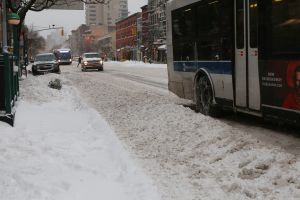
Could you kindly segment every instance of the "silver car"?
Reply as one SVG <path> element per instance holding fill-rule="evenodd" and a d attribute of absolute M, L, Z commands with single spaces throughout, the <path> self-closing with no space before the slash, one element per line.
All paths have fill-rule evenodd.
<path fill-rule="evenodd" d="M 103 62 L 102 58 L 101 58 L 99 53 L 93 52 L 89 52 L 91 53 L 84 53 L 82 56 L 81 65 L 82 71 L 86 71 L 88 69 L 97 69 L 99 71 L 103 71 Z"/>

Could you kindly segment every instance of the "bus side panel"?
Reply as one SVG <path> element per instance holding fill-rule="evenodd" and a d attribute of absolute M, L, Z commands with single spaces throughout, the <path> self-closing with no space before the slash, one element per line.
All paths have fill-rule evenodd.
<path fill-rule="evenodd" d="M 173 73 L 174 73 L 178 76 L 180 75 L 177 80 L 182 82 L 183 91 L 185 98 L 193 99 L 194 91 L 193 92 L 194 86 L 194 82 L 193 84 L 195 73 L 200 69 L 205 70 L 212 81 L 212 86 L 214 91 L 215 97 L 222 99 L 233 100 L 233 96 L 232 73 L 232 62 L 228 61 L 174 61 L 174 69 Z M 174 79 L 173 75 L 171 79 Z"/>
<path fill-rule="evenodd" d="M 197 68 L 196 66 L 192 67 L 195 69 L 192 71 L 183 71 L 178 62 L 173 62 L 168 57 L 168 86 L 169 90 L 178 96 L 182 98 L 193 100 L 194 94 L 194 80 L 195 72 Z"/>
<path fill-rule="evenodd" d="M 300 61 L 286 61 L 274 60 L 272 61 L 260 61 L 261 71 L 262 98 L 262 105 L 266 107 L 267 106 L 275 107 L 285 109 L 289 109 L 290 111 L 295 110 L 300 110 L 300 104 L 297 104 L 296 97 L 298 92 L 296 88 L 295 79 L 295 71 L 300 65 Z"/>
<path fill-rule="evenodd" d="M 278 107 L 266 106 L 262 106 L 262 110 L 264 115 L 264 118 L 268 119 L 272 119 L 278 121 L 280 121 L 288 123 L 299 124 L 300 122 L 300 112 L 298 111 L 292 111 L 291 113 L 291 110 L 279 108 Z"/>
<path fill-rule="evenodd" d="M 230 100 L 233 100 L 233 94 L 232 79 L 232 75 L 220 74 L 210 74 L 210 75 L 212 79 L 215 91 L 215 97 L 218 98 Z"/>

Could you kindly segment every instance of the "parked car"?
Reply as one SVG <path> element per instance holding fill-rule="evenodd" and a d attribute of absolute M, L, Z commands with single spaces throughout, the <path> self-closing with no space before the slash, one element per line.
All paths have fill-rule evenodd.
<path fill-rule="evenodd" d="M 32 65 L 32 74 L 34 75 L 47 73 L 49 72 L 60 73 L 60 68 L 58 60 L 56 56 L 52 53 L 42 53 L 44 54 L 39 54 L 35 56 L 34 62 Z"/>
<path fill-rule="evenodd" d="M 93 52 L 88 52 L 90 53 L 85 53 L 82 55 L 81 66 L 82 71 L 86 71 L 88 69 L 97 69 L 99 71 L 103 71 L 103 62 L 102 58 L 101 58 L 99 53 Z"/>

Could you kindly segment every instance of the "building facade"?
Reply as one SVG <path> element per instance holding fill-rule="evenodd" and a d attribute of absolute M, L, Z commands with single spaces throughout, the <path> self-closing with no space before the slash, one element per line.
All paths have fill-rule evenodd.
<path fill-rule="evenodd" d="M 102 4 L 86 4 L 85 12 L 86 14 L 86 25 L 103 25 L 104 23 L 104 5 Z"/>
<path fill-rule="evenodd" d="M 105 59 L 116 60 L 116 54 L 115 56 L 116 48 L 116 31 L 113 31 L 101 37 L 97 40 L 97 46 L 100 51 L 102 55 Z"/>
<path fill-rule="evenodd" d="M 115 26 L 115 23 L 120 20 L 126 18 L 128 15 L 128 0 L 111 0 L 106 4 L 86 4 L 86 10 L 85 8 L 86 16 L 86 24 L 89 25 L 100 25 Z"/>
<path fill-rule="evenodd" d="M 112 60 L 115 56 L 115 48 L 116 50 L 115 43 L 116 45 L 115 38 L 115 26 L 97 25 L 92 25 L 88 26 L 86 25 L 82 25 L 77 29 L 72 31 L 72 33 L 69 37 L 69 41 L 71 49 L 73 53 L 73 55 L 78 56 L 82 55 L 85 52 L 92 52 L 90 51 L 98 52 L 102 54 L 106 57 Z"/>
<path fill-rule="evenodd" d="M 150 45 L 150 40 L 149 35 L 150 37 L 149 30 L 149 18 L 148 5 L 144 5 L 146 6 L 141 7 L 142 12 L 141 17 L 141 29 L 140 38 L 141 44 L 140 49 L 141 53 L 141 57 L 145 63 L 148 60 L 146 59 L 151 57 L 149 49 Z"/>
<path fill-rule="evenodd" d="M 86 31 L 89 30 L 89 26 L 83 24 L 75 30 L 72 30 L 71 35 L 69 37 L 70 46 L 73 53 L 73 55 L 77 56 L 81 55 L 84 51 L 84 38 L 83 36 Z"/>
<path fill-rule="evenodd" d="M 148 39 L 151 45 L 150 49 L 151 53 L 150 53 L 153 60 L 159 62 L 166 62 L 166 9 L 166 4 L 168 0 L 148 0 L 149 26 L 149 34 Z"/>
<path fill-rule="evenodd" d="M 141 14 L 142 13 L 138 12 L 116 23 L 116 38 L 117 58 L 119 60 L 137 60 L 138 43 L 137 24 L 138 18 L 140 18 Z"/>
<path fill-rule="evenodd" d="M 117 22 L 128 17 L 128 0 L 111 0 L 106 6 L 106 24 L 110 26 L 115 26 L 116 22 Z"/>

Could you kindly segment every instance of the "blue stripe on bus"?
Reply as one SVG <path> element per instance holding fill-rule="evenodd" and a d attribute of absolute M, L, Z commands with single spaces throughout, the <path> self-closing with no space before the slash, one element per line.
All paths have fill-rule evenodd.
<path fill-rule="evenodd" d="M 202 68 L 206 69 L 209 73 L 216 74 L 232 74 L 232 68 L 233 70 L 232 62 L 230 61 L 174 61 L 174 71 L 183 72 L 196 72 L 198 69 Z"/>

